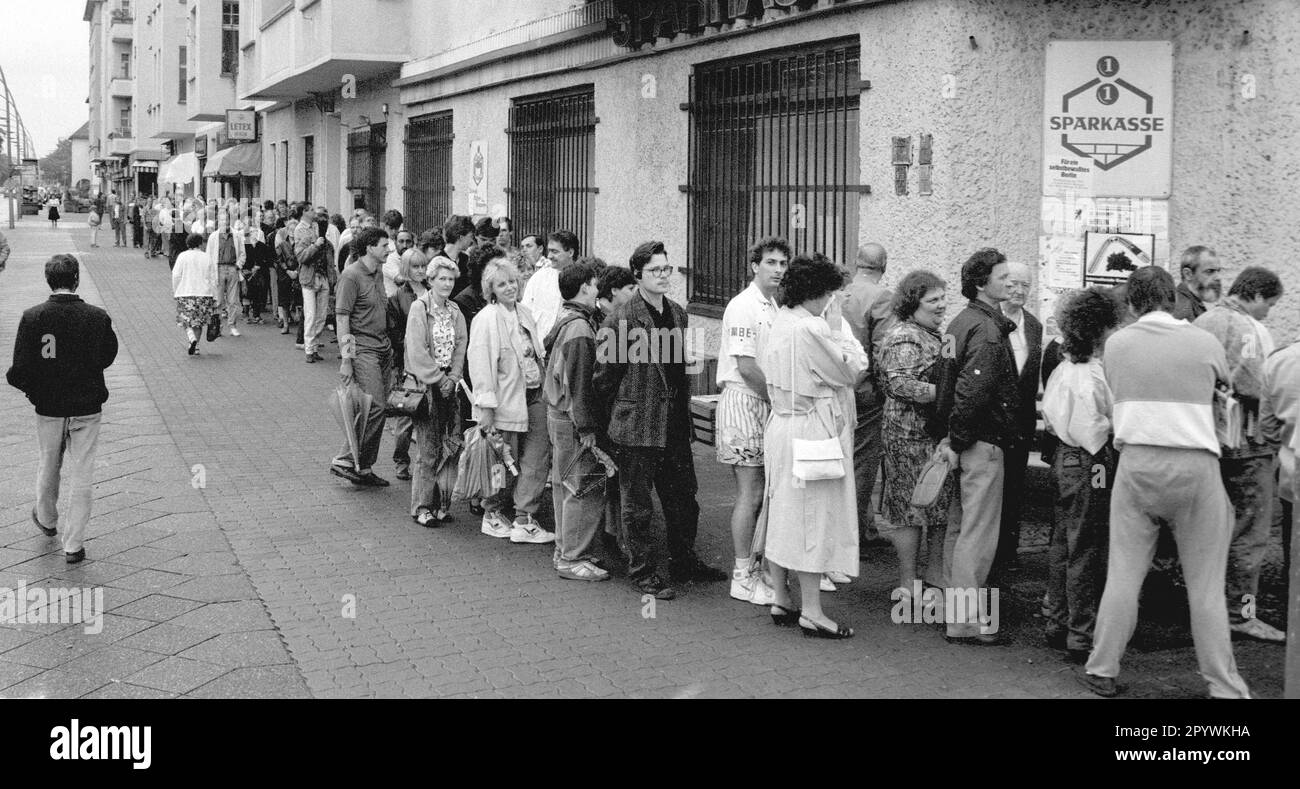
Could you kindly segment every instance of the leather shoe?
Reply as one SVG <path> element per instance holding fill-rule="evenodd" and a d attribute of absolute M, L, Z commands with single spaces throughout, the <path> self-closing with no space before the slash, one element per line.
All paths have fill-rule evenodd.
<path fill-rule="evenodd" d="M 1102 677 L 1082 672 L 1076 675 L 1077 681 L 1084 687 L 1096 695 L 1108 698 L 1115 697 L 1119 692 L 1119 688 L 1115 679 L 1110 677 Z"/>
<path fill-rule="evenodd" d="M 945 635 L 945 640 L 950 644 L 977 646 L 998 646 L 1002 644 L 1003 640 L 999 634 L 980 634 L 972 636 L 951 636 Z"/>
<path fill-rule="evenodd" d="M 675 598 L 677 594 L 675 590 L 656 574 L 651 576 L 635 581 L 634 585 L 637 590 L 644 595 L 650 595 L 659 600 L 671 600 Z"/>
<path fill-rule="evenodd" d="M 390 485 L 388 481 L 379 477 L 372 471 L 359 475 L 359 484 L 366 486 L 377 487 L 386 487 Z"/>
<path fill-rule="evenodd" d="M 65 554 L 65 561 L 69 564 L 74 564 L 82 562 L 86 557 L 86 552 L 83 546 L 83 548 L 75 552 Z"/>
<path fill-rule="evenodd" d="M 355 485 L 363 485 L 362 477 L 353 468 L 338 465 L 332 463 L 329 468 L 330 473 L 347 480 Z"/>
<path fill-rule="evenodd" d="M 46 527 L 39 522 L 35 509 L 33 509 L 31 513 L 31 518 L 33 522 L 41 532 L 47 536 L 55 536 L 58 531 L 54 528 L 50 528 Z"/>
<path fill-rule="evenodd" d="M 730 574 L 721 570 L 707 565 L 692 553 L 686 558 L 672 562 L 671 567 L 672 580 L 679 582 L 720 582 L 730 579 Z"/>
<path fill-rule="evenodd" d="M 396 478 L 403 481 L 408 481 L 412 479 L 412 476 L 409 467 L 399 466 L 395 474 Z"/>

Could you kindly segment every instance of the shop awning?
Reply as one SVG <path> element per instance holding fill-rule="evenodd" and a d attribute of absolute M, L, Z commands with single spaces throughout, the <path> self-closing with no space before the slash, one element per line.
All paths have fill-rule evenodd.
<path fill-rule="evenodd" d="M 159 168 L 159 162 L 146 160 L 136 160 L 131 163 L 132 169 L 140 171 L 153 172 L 157 172 Z"/>
<path fill-rule="evenodd" d="M 203 172 L 205 178 L 230 178 L 244 176 L 248 177 L 261 176 L 261 153 L 260 144 L 254 142 L 241 144 L 220 150 L 207 159 Z"/>
<path fill-rule="evenodd" d="M 187 152 L 165 160 L 159 168 L 159 181 L 164 183 L 187 184 L 195 181 L 199 173 L 198 157 L 192 152 Z"/>

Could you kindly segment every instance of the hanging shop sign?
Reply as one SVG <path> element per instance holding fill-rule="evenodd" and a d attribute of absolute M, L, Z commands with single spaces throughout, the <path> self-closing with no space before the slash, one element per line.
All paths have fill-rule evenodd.
<path fill-rule="evenodd" d="M 1077 191 L 1093 197 L 1168 198 L 1171 190 L 1172 157 L 1173 51 L 1170 41 L 1049 41 L 1046 48 L 1043 141 L 1043 194 L 1052 196 Z"/>
<path fill-rule="evenodd" d="M 226 114 L 226 135 L 229 140 L 236 141 L 252 141 L 256 139 L 256 114 L 254 110 L 241 110 L 227 109 Z"/>
<path fill-rule="evenodd" d="M 772 9 L 803 11 L 817 7 L 817 0 L 614 0 L 615 14 L 610 18 L 608 25 L 616 45 L 636 49 L 646 44 L 652 44 L 657 37 L 671 38 L 682 32 L 690 33 L 715 32 L 739 20 L 756 20 Z M 831 5 L 846 5 L 859 0 L 831 0 Z"/>
<path fill-rule="evenodd" d="M 487 168 L 488 164 L 486 144 L 485 140 L 475 140 L 470 142 L 470 171 L 471 175 L 467 209 L 468 213 L 473 216 L 488 213 L 487 180 Z"/>

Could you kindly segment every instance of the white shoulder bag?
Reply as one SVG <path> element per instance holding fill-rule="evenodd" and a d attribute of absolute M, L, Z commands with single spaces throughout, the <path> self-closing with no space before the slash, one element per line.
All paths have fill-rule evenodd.
<path fill-rule="evenodd" d="M 845 456 L 839 439 L 819 415 L 819 419 L 832 435 L 825 439 L 792 439 L 792 444 L 794 488 L 805 488 L 807 482 L 843 478 L 845 474 Z M 794 394 L 794 348 L 791 352 L 791 368 L 792 402 Z"/>

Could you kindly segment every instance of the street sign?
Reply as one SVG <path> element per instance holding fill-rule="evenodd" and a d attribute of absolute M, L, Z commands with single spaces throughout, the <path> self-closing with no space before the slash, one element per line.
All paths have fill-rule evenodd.
<path fill-rule="evenodd" d="M 1072 182 L 1082 182 L 1081 190 L 1091 197 L 1129 197 L 1168 198 L 1171 190 L 1172 155 L 1173 51 L 1170 41 L 1050 41 L 1047 45 L 1043 129 L 1043 194 L 1056 195 L 1073 188 Z"/>
<path fill-rule="evenodd" d="M 256 112 L 252 110 L 241 110 L 227 109 L 226 114 L 226 132 L 228 140 L 251 141 L 256 139 Z"/>

